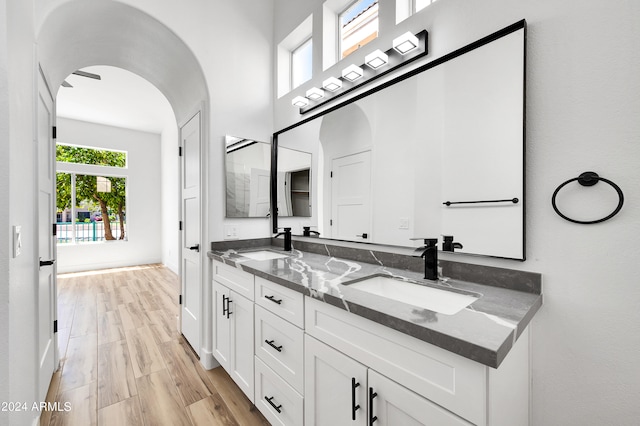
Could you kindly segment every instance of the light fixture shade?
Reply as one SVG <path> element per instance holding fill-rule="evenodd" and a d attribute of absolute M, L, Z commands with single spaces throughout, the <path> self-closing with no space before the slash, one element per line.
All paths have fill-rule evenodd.
<path fill-rule="evenodd" d="M 324 97 L 324 92 L 323 90 L 316 87 L 312 87 L 311 89 L 307 90 L 306 95 L 307 98 L 311 100 L 316 100 L 320 99 Z"/>
<path fill-rule="evenodd" d="M 330 77 L 323 81 L 323 87 L 324 89 L 329 91 L 334 92 L 342 88 L 342 80 L 339 79 L 334 77 Z"/>
<path fill-rule="evenodd" d="M 363 69 L 353 64 L 351 65 L 350 65 L 346 68 L 342 70 L 342 77 L 352 82 L 362 77 L 364 73 Z"/>
<path fill-rule="evenodd" d="M 401 54 L 403 55 L 415 49 L 419 46 L 419 41 L 417 37 L 410 32 L 408 32 L 398 37 L 393 40 L 393 48 Z"/>
<path fill-rule="evenodd" d="M 388 62 L 388 55 L 378 49 L 373 52 L 365 56 L 365 61 L 366 65 L 373 69 L 377 69 L 387 64 Z"/>
<path fill-rule="evenodd" d="M 296 96 L 296 97 L 292 99 L 292 105 L 295 106 L 300 107 L 304 107 L 308 105 L 309 104 L 309 100 L 307 98 L 300 96 Z"/>

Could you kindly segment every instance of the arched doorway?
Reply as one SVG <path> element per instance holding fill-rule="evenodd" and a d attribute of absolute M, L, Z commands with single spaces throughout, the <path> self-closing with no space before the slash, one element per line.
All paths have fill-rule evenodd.
<path fill-rule="evenodd" d="M 74 71 L 92 65 L 109 65 L 133 72 L 151 83 L 165 95 L 172 107 L 179 127 L 179 142 L 183 158 L 178 178 L 181 183 L 181 209 L 181 229 L 185 229 L 177 249 L 180 253 L 180 273 L 182 281 L 182 332 L 198 354 L 202 349 L 203 333 L 200 315 L 204 310 L 202 282 L 204 259 L 204 251 L 185 250 L 196 245 L 202 247 L 206 231 L 206 204 L 202 199 L 207 190 L 206 156 L 208 116 L 205 112 L 209 104 L 207 84 L 200 64 L 191 50 L 179 37 L 163 24 L 144 12 L 118 2 L 91 2 L 72 0 L 60 5 L 47 16 L 39 30 L 37 42 L 37 56 L 44 85 L 49 87 L 53 98 L 66 77 Z M 43 383 L 48 374 L 45 370 L 40 376 L 40 389 L 46 389 Z M 38 173 L 44 174 L 53 172 L 39 168 Z M 39 206 L 39 210 L 46 212 L 45 206 Z M 46 232 L 44 225 L 38 232 Z"/>

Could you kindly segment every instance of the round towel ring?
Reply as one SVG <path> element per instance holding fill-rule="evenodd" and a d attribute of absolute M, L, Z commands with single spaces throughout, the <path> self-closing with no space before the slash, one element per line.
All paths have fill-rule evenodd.
<path fill-rule="evenodd" d="M 552 198 L 552 204 L 553 208 L 558 215 L 564 219 L 571 222 L 581 224 L 594 224 L 606 221 L 616 215 L 622 208 L 624 201 L 624 196 L 622 191 L 618 185 L 607 179 L 599 176 L 596 172 L 584 172 L 578 177 L 570 179 L 558 186 L 558 187 L 554 192 Z M 583 221 L 572 219 L 561 213 L 556 204 L 556 197 L 559 191 L 565 186 L 573 181 L 577 181 L 583 186 L 592 186 L 601 181 L 605 182 L 615 189 L 619 198 L 619 203 L 613 212 L 604 218 L 590 221 Z"/>

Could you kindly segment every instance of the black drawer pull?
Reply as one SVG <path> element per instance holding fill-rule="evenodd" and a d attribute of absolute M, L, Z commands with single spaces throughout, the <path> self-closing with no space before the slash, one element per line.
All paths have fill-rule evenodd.
<path fill-rule="evenodd" d="M 352 420 L 355 421 L 356 419 L 356 411 L 360 408 L 360 404 L 356 405 L 356 388 L 360 386 L 360 383 L 356 383 L 356 379 L 352 377 Z"/>
<path fill-rule="evenodd" d="M 227 300 L 227 296 L 225 295 L 223 295 L 222 300 L 222 316 L 226 316 L 226 313 L 228 309 Z"/>
<path fill-rule="evenodd" d="M 274 296 L 263 296 L 267 299 L 279 305 L 282 303 L 282 299 L 278 300 L 275 299 Z"/>
<path fill-rule="evenodd" d="M 282 345 L 279 346 L 275 346 L 274 341 L 275 340 L 265 340 L 265 344 L 266 343 L 279 352 L 282 352 Z"/>
<path fill-rule="evenodd" d="M 265 395 L 265 400 L 279 413 L 281 413 L 282 412 L 281 407 L 282 409 L 282 405 L 279 405 L 277 406 L 271 401 L 275 398 L 273 397 L 266 397 Z"/>
<path fill-rule="evenodd" d="M 230 306 L 229 306 L 232 302 L 228 296 L 227 299 L 227 306 L 226 315 L 227 319 L 229 318 L 232 313 L 230 310 Z"/>
<path fill-rule="evenodd" d="M 373 388 L 369 387 L 369 426 L 373 426 L 373 423 L 377 420 L 377 416 L 373 416 L 373 399 L 378 396 L 376 395 L 378 394 L 373 391 Z"/>

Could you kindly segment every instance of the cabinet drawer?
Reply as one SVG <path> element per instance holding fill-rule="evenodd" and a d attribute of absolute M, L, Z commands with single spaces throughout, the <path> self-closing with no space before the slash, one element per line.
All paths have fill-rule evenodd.
<path fill-rule="evenodd" d="M 212 261 L 213 265 L 213 279 L 252 301 L 254 300 L 254 275 L 243 271 L 239 269 L 217 261 Z"/>
<path fill-rule="evenodd" d="M 303 331 L 279 317 L 267 311 L 260 306 L 256 306 L 255 311 L 255 354 L 275 372 L 291 385 L 298 393 L 303 394 L 304 384 L 304 370 L 303 366 L 304 352 L 304 344 Z"/>
<path fill-rule="evenodd" d="M 303 424 L 303 397 L 299 394 L 281 378 L 275 373 L 258 358 L 256 356 L 255 361 L 255 405 L 272 425 L 285 425 L 298 426 Z"/>
<path fill-rule="evenodd" d="M 298 292 L 267 280 L 260 277 L 255 277 L 255 285 L 256 303 L 260 305 L 284 319 L 301 328 L 304 328 L 304 297 L 302 293 Z"/>
<path fill-rule="evenodd" d="M 305 297 L 305 331 L 311 335 L 439 405 L 478 425 L 486 425 L 486 411 L 487 367 L 480 364 L 374 322 L 314 299 Z"/>

